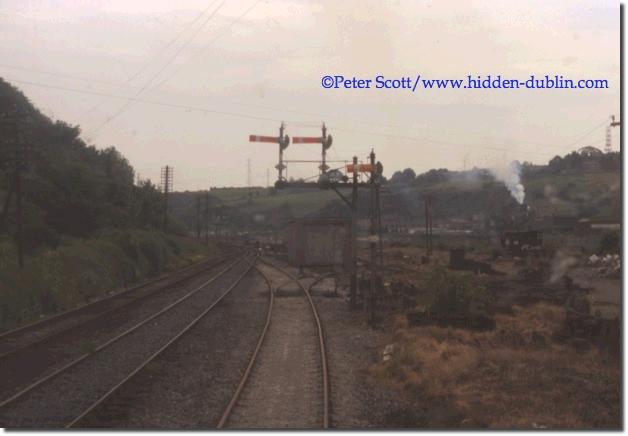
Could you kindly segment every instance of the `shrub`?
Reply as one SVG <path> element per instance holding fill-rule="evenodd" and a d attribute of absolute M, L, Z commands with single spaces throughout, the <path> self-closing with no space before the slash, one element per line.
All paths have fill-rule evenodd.
<path fill-rule="evenodd" d="M 428 308 L 429 312 L 436 316 L 463 316 L 473 314 L 483 314 L 487 312 L 493 301 L 492 294 L 482 285 L 476 282 L 473 276 L 460 274 L 451 272 L 442 267 L 436 267 L 426 274 L 420 287 L 431 296 Z"/>

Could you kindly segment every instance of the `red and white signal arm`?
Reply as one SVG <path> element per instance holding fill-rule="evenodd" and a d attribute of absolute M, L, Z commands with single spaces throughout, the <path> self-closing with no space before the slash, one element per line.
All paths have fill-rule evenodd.
<path fill-rule="evenodd" d="M 268 136 L 258 135 L 249 135 L 249 141 L 252 142 L 260 142 L 275 143 L 279 143 L 279 137 Z"/>
<path fill-rule="evenodd" d="M 318 143 L 322 143 L 324 138 L 320 137 L 293 137 L 292 139 L 292 143 L 295 144 Z"/>

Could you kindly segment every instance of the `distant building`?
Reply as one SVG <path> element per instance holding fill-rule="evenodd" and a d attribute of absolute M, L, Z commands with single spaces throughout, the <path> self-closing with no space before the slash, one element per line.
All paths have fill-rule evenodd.
<path fill-rule="evenodd" d="M 593 220 L 588 218 L 584 218 L 577 221 L 577 228 L 579 232 L 594 231 L 610 231 L 614 230 L 619 231 L 621 230 L 621 222 L 618 220 Z"/>

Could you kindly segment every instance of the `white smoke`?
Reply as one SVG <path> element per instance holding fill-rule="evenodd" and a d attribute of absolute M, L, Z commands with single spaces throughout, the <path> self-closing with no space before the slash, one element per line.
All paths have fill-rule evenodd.
<path fill-rule="evenodd" d="M 490 173 L 498 180 L 504 183 L 512 196 L 519 204 L 523 204 L 525 197 L 525 189 L 521 181 L 521 164 L 517 161 L 513 161 L 506 166 L 496 167 L 489 169 Z"/>
<path fill-rule="evenodd" d="M 555 283 L 565 275 L 566 275 L 571 268 L 578 264 L 578 260 L 574 257 L 567 254 L 560 250 L 558 250 L 552 260 L 551 265 L 551 271 L 550 282 Z"/>

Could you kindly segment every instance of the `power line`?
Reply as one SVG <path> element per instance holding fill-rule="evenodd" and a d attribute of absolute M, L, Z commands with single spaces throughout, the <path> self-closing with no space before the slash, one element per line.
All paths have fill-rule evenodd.
<path fill-rule="evenodd" d="M 190 22 L 184 26 L 180 32 L 164 46 L 159 49 L 156 56 L 152 56 L 146 61 L 143 64 L 138 70 L 125 80 L 124 84 L 129 83 L 144 72 L 151 64 L 154 61 L 160 58 L 165 52 L 168 49 L 196 23 L 218 0 L 214 0 Z M 84 113 L 87 115 L 100 108 L 105 101 L 101 101 Z"/>
<path fill-rule="evenodd" d="M 85 94 L 94 95 L 117 99 L 128 100 L 135 102 L 186 110 L 234 117 L 264 121 L 281 122 L 281 119 L 253 115 L 235 112 L 223 111 L 200 107 L 160 101 L 151 100 L 140 98 L 123 96 L 95 91 L 72 88 L 60 86 L 44 84 L 16 79 L 13 82 L 50 89 Z M 428 143 L 432 143 L 447 147 L 460 148 L 463 144 L 439 140 L 403 135 L 360 130 L 333 126 L 334 130 L 379 137 L 404 139 L 423 144 Z M 496 151 L 512 151 L 512 149 L 499 147 L 468 145 L 465 146 Z M 554 153 L 542 153 L 527 151 L 527 153 L 548 156 Z M 287 120 L 288 125 L 293 121 Z"/>
<path fill-rule="evenodd" d="M 10 69 L 23 71 L 41 74 L 75 80 L 91 83 L 96 83 L 118 87 L 124 87 L 138 89 L 140 88 L 137 86 L 129 85 L 117 83 L 96 79 L 77 76 L 45 70 L 21 66 L 4 64 L 0 64 L 0 68 Z"/>
<path fill-rule="evenodd" d="M 603 126 L 608 123 L 608 118 L 606 118 L 598 125 L 597 125 L 578 138 L 578 139 L 568 145 L 569 147 L 575 145 L 587 137 L 592 133 Z"/>
<path fill-rule="evenodd" d="M 254 9 L 262 0 L 258 0 L 254 3 L 239 16 L 232 21 L 227 27 L 223 28 L 224 30 L 220 33 L 206 45 L 200 50 L 199 50 L 197 54 L 200 54 L 205 51 L 212 46 L 212 45 L 238 22 Z M 155 89 L 159 88 L 162 85 L 167 82 L 173 77 L 189 62 L 197 56 L 193 54 L 187 61 L 182 64 L 169 75 L 155 86 Z"/>
<path fill-rule="evenodd" d="M 166 62 L 136 94 L 136 97 L 142 94 L 153 82 L 178 56 L 189 44 L 207 24 L 223 6 L 226 0 L 223 0 L 220 4 L 207 18 L 174 53 Z M 95 135 L 105 125 L 126 111 L 129 107 L 133 105 L 134 101 L 127 101 L 121 108 L 112 115 L 106 118 L 96 129 L 92 131 L 92 135 Z"/>
<path fill-rule="evenodd" d="M 153 57 L 147 62 L 134 74 L 126 81 L 132 81 L 144 72 L 153 59 L 157 59 L 172 45 L 196 23 L 201 17 L 207 13 L 210 9 L 218 0 L 213 0 L 215 1 L 210 2 L 207 7 L 203 10 L 190 22 L 172 39 L 164 46 L 160 49 L 156 56 Z"/>

